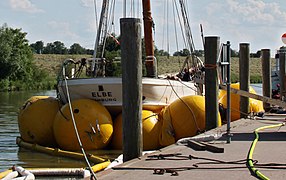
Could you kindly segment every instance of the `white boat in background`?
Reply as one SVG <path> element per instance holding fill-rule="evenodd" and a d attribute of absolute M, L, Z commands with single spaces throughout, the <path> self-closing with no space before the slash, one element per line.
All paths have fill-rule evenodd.
<path fill-rule="evenodd" d="M 95 49 L 94 50 L 94 57 L 90 59 L 83 59 L 76 62 L 73 60 L 68 60 L 63 63 L 62 73 L 59 77 L 57 86 L 59 99 L 64 103 L 68 103 L 68 96 L 71 100 L 87 98 L 88 99 L 92 99 L 99 102 L 109 110 L 111 114 L 117 113 L 121 111 L 122 103 L 122 77 L 105 77 L 105 71 L 106 65 L 104 57 L 95 57 L 99 54 L 103 55 L 104 53 L 97 51 L 102 51 L 102 47 L 106 38 L 107 30 L 107 19 L 109 3 L 109 0 L 104 0 L 102 4 L 100 23 L 98 27 Z M 182 15 L 184 20 L 185 32 L 186 37 L 191 54 L 186 60 L 181 71 L 182 72 L 186 64 L 188 70 L 192 68 L 193 78 L 187 79 L 193 81 L 183 81 L 179 78 L 175 77 L 171 78 L 158 78 L 156 66 L 157 63 L 154 54 L 154 45 L 152 31 L 153 22 L 151 17 L 150 0 L 143 0 L 144 29 L 145 45 L 146 57 L 145 64 L 147 75 L 142 78 L 143 109 L 156 110 L 168 105 L 177 99 L 184 96 L 202 94 L 202 84 L 200 85 L 196 84 L 193 80 L 197 80 L 197 82 L 203 83 L 204 72 L 200 70 L 203 66 L 203 62 L 196 58 L 192 53 L 194 51 L 194 47 L 187 15 L 186 16 L 186 11 L 183 0 L 179 0 L 182 10 Z M 85 74 L 88 74 L 88 78 L 78 75 L 74 75 L 82 71 L 83 67 L 87 68 Z"/>
<path fill-rule="evenodd" d="M 285 47 L 281 47 L 277 52 L 275 55 L 275 64 L 272 68 L 271 71 L 271 75 L 272 91 L 272 98 L 275 99 L 280 99 L 280 93 L 281 95 L 280 88 L 281 83 L 280 80 L 281 80 L 280 75 L 280 67 L 279 60 L 280 62 L 279 57 L 280 53 L 285 53 Z"/>

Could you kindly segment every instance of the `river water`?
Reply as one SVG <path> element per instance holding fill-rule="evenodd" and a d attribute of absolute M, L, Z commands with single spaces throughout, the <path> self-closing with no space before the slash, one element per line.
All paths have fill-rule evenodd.
<path fill-rule="evenodd" d="M 65 158 L 55 157 L 48 155 L 40 153 L 34 152 L 18 147 L 16 143 L 16 137 L 20 136 L 17 121 L 17 117 L 19 109 L 23 104 L 26 100 L 33 96 L 39 95 L 52 96 L 56 96 L 56 91 L 24 91 L 22 92 L 0 92 L 0 172 L 5 171 L 13 165 L 17 165 L 25 167 L 63 167 L 86 167 L 85 163 L 81 161 L 72 160 Z M 256 84 L 251 86 L 257 91 L 257 94 L 262 94 L 261 84 Z"/>
<path fill-rule="evenodd" d="M 19 109 L 23 104 L 26 100 L 33 96 L 39 95 L 50 96 L 56 96 L 56 91 L 25 91 L 21 92 L 1 92 L 0 95 L 0 172 L 4 171 L 11 167 L 12 165 L 16 165 L 26 167 L 44 167 L 83 167 L 87 166 L 82 162 L 65 158 L 55 157 L 40 153 L 34 152 L 18 147 L 16 143 L 16 137 L 20 136 L 18 127 L 17 118 L 18 113 Z"/>

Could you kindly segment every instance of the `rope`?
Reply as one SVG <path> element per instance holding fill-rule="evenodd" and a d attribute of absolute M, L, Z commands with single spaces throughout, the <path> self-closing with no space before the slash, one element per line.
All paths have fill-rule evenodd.
<path fill-rule="evenodd" d="M 167 23 L 167 29 L 166 27 L 167 33 L 167 52 L 170 53 L 170 43 L 169 30 L 169 26 L 170 28 L 169 23 Z M 166 16 L 166 20 L 169 20 L 169 4 L 167 0 L 167 7 L 166 14 L 167 12 Z"/>
<path fill-rule="evenodd" d="M 184 36 L 184 31 L 181 19 L 179 15 L 178 5 L 177 4 L 175 0 L 173 0 L 174 4 L 176 8 L 178 18 L 181 31 L 183 40 L 185 47 L 187 47 L 187 43 L 186 40 L 187 42 L 185 35 Z"/>
<path fill-rule="evenodd" d="M 172 90 L 175 94 L 187 107 L 191 113 L 193 117 L 194 122 L 198 131 L 199 131 L 199 133 L 203 131 L 200 129 L 196 120 L 196 118 L 194 114 L 194 113 L 190 107 L 177 93 L 174 88 L 169 79 L 167 79 L 172 89 Z"/>
<path fill-rule="evenodd" d="M 256 137 L 255 138 L 251 145 L 247 158 L 248 167 L 249 169 L 254 175 L 263 180 L 269 180 L 269 178 L 263 174 L 257 169 L 254 167 L 253 160 L 252 158 L 253 154 L 256 144 L 258 141 L 259 137 L 258 132 L 261 130 L 272 128 L 284 126 L 286 124 L 284 123 L 280 123 L 282 124 L 277 124 L 273 125 L 265 126 L 255 129 L 255 131 L 254 132 Z"/>
<path fill-rule="evenodd" d="M 97 179 L 95 174 L 94 171 L 93 171 L 86 154 L 84 149 L 83 148 L 82 144 L 77 127 L 73 113 L 72 109 L 73 109 L 72 107 L 70 98 L 69 93 L 67 82 L 67 80 L 65 74 L 65 70 L 63 66 L 63 73 L 65 84 L 67 96 L 69 107 L 70 112 L 74 128 L 79 145 L 84 156 L 86 162 L 90 171 L 92 174 L 92 175 L 95 179 L 95 180 Z"/>
<path fill-rule="evenodd" d="M 198 90 L 194 89 L 194 88 L 189 86 L 183 82 L 181 81 L 179 81 L 180 83 L 187 87 L 191 89 L 197 93 L 200 92 Z"/>
<path fill-rule="evenodd" d="M 215 64 L 205 64 L 205 69 L 216 69 L 217 67 L 217 65 Z"/>
<path fill-rule="evenodd" d="M 178 35 L 177 37 L 177 27 L 176 29 L 177 26 L 176 25 L 174 26 L 175 36 L 176 44 L 177 52 L 179 52 Z M 173 19 L 175 25 L 176 23 L 175 14 L 176 16 L 175 9 L 175 5 L 173 5 L 173 16 L 174 18 Z M 178 57 L 177 55 L 178 62 L 179 64 L 179 68 L 181 66 L 180 61 L 179 55 Z M 175 3 L 174 1 L 173 3 Z"/>

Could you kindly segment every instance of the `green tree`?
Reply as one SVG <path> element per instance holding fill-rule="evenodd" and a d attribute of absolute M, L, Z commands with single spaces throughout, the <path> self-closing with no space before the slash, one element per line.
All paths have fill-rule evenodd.
<path fill-rule="evenodd" d="M 202 57 L 204 54 L 204 50 L 194 50 L 193 54 L 199 57 Z"/>
<path fill-rule="evenodd" d="M 69 53 L 70 54 L 84 54 L 85 53 L 85 49 L 79 44 L 78 43 L 74 43 L 74 44 L 70 46 Z"/>
<path fill-rule="evenodd" d="M 1 69 L 0 74 L 0 79 L 6 79 L 15 80 L 27 78 L 29 79 L 31 78 L 31 74 L 32 68 L 31 70 L 30 66 L 32 62 L 32 57 L 33 55 L 31 49 L 28 44 L 28 40 L 26 39 L 25 38 L 27 34 L 22 32 L 21 33 L 21 29 L 13 29 L 8 27 L 4 24 L 0 29 L 0 65 Z"/>
<path fill-rule="evenodd" d="M 56 41 L 52 43 L 47 43 L 47 46 L 44 48 L 43 53 L 44 54 L 66 54 L 68 53 L 68 49 L 65 47 L 64 43 L 63 43 L 59 41 Z"/>
<path fill-rule="evenodd" d="M 120 55 L 120 45 L 119 40 L 120 42 L 120 37 L 116 37 L 116 35 L 114 34 L 109 35 L 106 39 L 105 44 L 104 57 L 108 60 L 112 60 L 116 57 L 119 57 Z M 102 48 L 102 45 L 100 45 L 99 49 L 103 49 Z M 97 52 L 100 53 L 101 53 L 101 51 L 101 50 Z M 99 56 L 100 58 L 100 55 Z"/>
<path fill-rule="evenodd" d="M 239 52 L 238 52 L 235 50 L 231 49 L 231 57 L 239 57 Z"/>
<path fill-rule="evenodd" d="M 51 87 L 53 86 L 53 80 L 48 80 L 47 73 L 37 68 L 36 67 L 33 61 L 33 53 L 31 47 L 30 47 L 26 38 L 27 33 L 21 31 L 21 29 L 17 29 L 9 28 L 5 23 L 0 29 L 0 91 L 8 90 L 35 89 Z"/>
<path fill-rule="evenodd" d="M 35 43 L 31 44 L 30 43 L 30 47 L 34 50 L 33 51 L 38 54 L 42 54 L 44 47 L 44 42 L 42 41 L 36 41 Z"/>
<path fill-rule="evenodd" d="M 120 45 L 119 40 L 120 42 L 120 37 L 116 37 L 116 35 L 114 34 L 109 35 L 106 39 L 105 48 L 105 50 L 110 52 L 113 51 L 118 51 L 120 49 Z"/>
<path fill-rule="evenodd" d="M 155 54 L 159 56 L 169 56 L 169 53 L 168 52 L 163 50 L 162 48 L 161 50 L 160 50 L 155 51 Z"/>
<path fill-rule="evenodd" d="M 190 55 L 190 51 L 187 49 L 183 49 L 183 50 L 175 52 L 174 54 L 173 52 L 173 56 L 189 56 Z"/>
<path fill-rule="evenodd" d="M 65 43 L 63 43 L 59 41 L 56 41 L 52 44 L 54 44 L 54 53 L 57 54 L 67 54 L 68 51 L 64 44 Z"/>
<path fill-rule="evenodd" d="M 261 54 L 261 50 L 259 50 L 255 53 L 250 53 L 250 57 L 253 58 L 260 58 Z"/>
<path fill-rule="evenodd" d="M 54 54 L 54 44 L 52 43 L 47 43 L 46 47 L 44 47 L 43 54 Z"/>

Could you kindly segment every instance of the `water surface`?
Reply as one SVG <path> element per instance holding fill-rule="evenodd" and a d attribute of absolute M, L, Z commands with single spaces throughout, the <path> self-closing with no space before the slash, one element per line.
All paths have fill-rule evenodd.
<path fill-rule="evenodd" d="M 24 103 L 28 99 L 33 96 L 39 95 L 52 96 L 56 97 L 56 91 L 22 91 L 20 92 L 1 92 L 0 95 L 0 172 L 4 171 L 11 167 L 15 165 L 26 167 L 85 167 L 84 163 L 80 161 L 72 160 L 66 158 L 56 157 L 40 153 L 30 151 L 23 148 L 19 148 L 16 143 L 16 137 L 20 136 L 18 127 L 17 118 L 19 109 Z"/>

